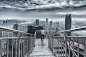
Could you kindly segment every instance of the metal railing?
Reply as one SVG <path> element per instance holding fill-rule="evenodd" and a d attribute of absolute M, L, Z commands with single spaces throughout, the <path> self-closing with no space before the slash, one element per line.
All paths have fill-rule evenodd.
<path fill-rule="evenodd" d="M 69 32 L 73 32 L 77 31 L 86 30 L 86 26 L 78 28 L 68 30 L 60 31 L 58 31 L 54 33 L 50 34 L 49 38 L 48 39 L 48 45 L 50 49 L 51 49 L 55 56 L 59 56 L 63 57 L 61 56 L 68 57 L 86 57 L 86 36 L 68 36 L 67 33 Z M 80 43 L 81 41 L 82 38 L 84 41 L 83 40 L 84 44 L 84 45 Z M 77 42 L 76 40 L 77 38 Z"/>
<path fill-rule="evenodd" d="M 0 31 L 7 31 L 7 32 L 12 32 L 17 34 L 17 37 L 0 37 L 0 57 L 28 57 L 30 53 L 32 52 L 32 49 L 34 48 L 35 45 L 35 35 L 33 36 L 33 34 L 30 34 L 30 33 L 25 33 L 21 31 L 15 30 L 14 29 L 9 29 L 10 28 L 0 27 Z M 21 34 L 24 34 L 28 36 L 21 37 Z M 5 49 L 2 48 L 5 47 Z M 28 35 L 29 35 L 29 36 Z M 4 41 L 3 41 L 4 40 Z M 3 51 L 4 50 L 4 51 Z"/>

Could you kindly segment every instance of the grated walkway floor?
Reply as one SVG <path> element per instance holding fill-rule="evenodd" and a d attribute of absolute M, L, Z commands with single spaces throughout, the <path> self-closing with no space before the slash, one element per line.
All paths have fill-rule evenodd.
<path fill-rule="evenodd" d="M 52 53 L 48 47 L 48 40 L 47 39 L 41 40 L 42 39 L 37 39 L 36 41 L 36 45 L 34 49 L 33 50 L 32 54 L 30 54 L 30 57 L 55 57 Z"/>

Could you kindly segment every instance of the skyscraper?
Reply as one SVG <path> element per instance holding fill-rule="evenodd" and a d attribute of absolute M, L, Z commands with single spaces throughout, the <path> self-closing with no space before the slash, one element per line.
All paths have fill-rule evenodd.
<path fill-rule="evenodd" d="M 50 30 L 52 30 L 52 21 L 50 21 Z"/>
<path fill-rule="evenodd" d="M 13 29 L 18 30 L 18 24 L 14 24 L 13 27 Z M 18 33 L 14 32 L 14 36 L 17 36 L 17 34 Z"/>
<path fill-rule="evenodd" d="M 48 18 L 46 18 L 46 25 L 48 25 Z"/>
<path fill-rule="evenodd" d="M 66 15 L 65 20 L 65 30 L 67 30 L 71 29 L 71 14 L 67 14 L 69 15 Z M 66 34 L 69 36 L 71 36 L 71 32 L 70 32 Z"/>
<path fill-rule="evenodd" d="M 46 18 L 46 30 L 48 30 L 48 18 Z"/>
<path fill-rule="evenodd" d="M 36 25 L 39 25 L 39 21 L 40 20 L 36 19 Z"/>

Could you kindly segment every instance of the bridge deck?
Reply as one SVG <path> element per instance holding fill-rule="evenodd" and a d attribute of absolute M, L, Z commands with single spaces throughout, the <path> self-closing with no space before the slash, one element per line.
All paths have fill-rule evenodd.
<path fill-rule="evenodd" d="M 34 49 L 33 50 L 32 54 L 30 54 L 30 57 L 55 57 L 48 47 L 48 40 L 47 39 L 41 40 L 42 39 L 37 39 L 36 41 L 36 45 Z"/>

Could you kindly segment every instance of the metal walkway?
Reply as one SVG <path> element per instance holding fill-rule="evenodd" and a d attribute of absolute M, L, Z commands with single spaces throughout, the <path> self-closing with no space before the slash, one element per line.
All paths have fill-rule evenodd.
<path fill-rule="evenodd" d="M 55 57 L 48 47 L 48 40 L 47 39 L 41 40 L 42 39 L 38 39 L 37 38 L 36 42 L 35 46 L 36 45 L 34 49 L 33 50 L 32 54 L 30 54 L 30 57 Z"/>

